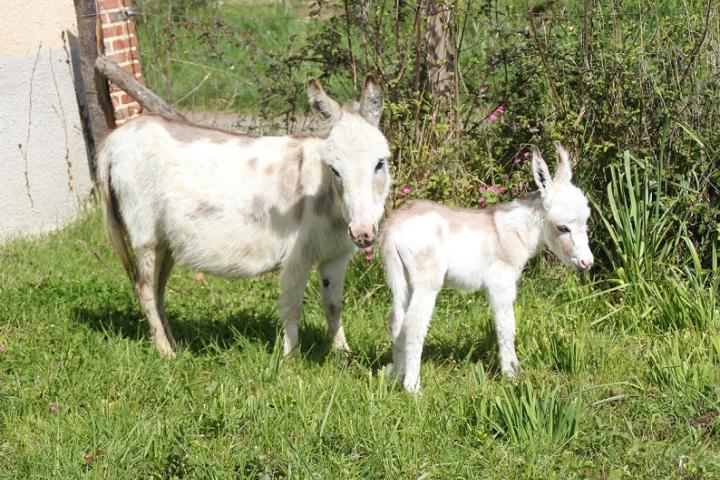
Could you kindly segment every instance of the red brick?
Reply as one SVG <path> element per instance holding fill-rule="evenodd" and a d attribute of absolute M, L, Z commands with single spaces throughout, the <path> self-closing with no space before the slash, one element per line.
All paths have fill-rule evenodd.
<path fill-rule="evenodd" d="M 133 47 L 137 47 L 138 43 L 135 35 L 131 34 L 131 35 L 121 38 L 112 41 L 112 44 L 109 51 L 121 50 Z M 108 48 L 106 45 L 106 49 Z"/>
<path fill-rule="evenodd" d="M 108 10 L 120 8 L 129 6 L 131 2 L 127 0 L 99 0 L 98 2 L 99 6 L 99 10 Z"/>
<path fill-rule="evenodd" d="M 103 38 L 107 38 L 120 35 L 134 34 L 136 32 L 135 23 L 131 20 L 119 19 L 117 20 L 113 20 L 109 22 L 104 21 L 102 26 L 103 32 Z M 122 22 L 115 25 L 110 25 L 110 23 L 119 23 L 117 22 Z"/>
<path fill-rule="evenodd" d="M 107 38 L 122 35 L 126 35 L 129 33 L 129 29 L 127 28 L 128 24 L 124 23 L 120 25 L 110 26 L 103 26 L 102 35 L 103 33 L 103 38 Z"/>
<path fill-rule="evenodd" d="M 119 52 L 115 53 L 108 49 L 105 53 L 108 58 L 112 61 L 116 63 L 121 64 L 128 61 L 137 60 L 131 56 L 133 52 Z"/>
<path fill-rule="evenodd" d="M 113 95 L 111 96 L 113 104 L 117 106 L 125 105 L 129 105 L 136 102 L 133 98 L 126 93 L 122 92 L 116 92 L 121 94 L 119 95 Z"/>

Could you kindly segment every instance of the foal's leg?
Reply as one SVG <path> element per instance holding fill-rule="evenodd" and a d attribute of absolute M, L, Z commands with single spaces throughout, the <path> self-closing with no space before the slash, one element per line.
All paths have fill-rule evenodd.
<path fill-rule="evenodd" d="M 519 371 L 520 365 L 517 358 L 514 344 L 516 329 L 513 305 L 516 295 L 516 286 L 513 281 L 512 283 L 507 283 L 488 286 L 489 299 L 494 315 L 494 320 L 498 344 L 501 370 L 503 374 L 509 378 L 514 378 Z"/>
<path fill-rule="evenodd" d="M 318 267 L 321 275 L 322 292 L 329 335 L 331 339 L 333 348 L 343 351 L 350 351 L 345 335 L 341 319 L 341 315 L 343 304 L 343 293 L 345 273 L 352 254 L 351 253 L 323 263 Z"/>
<path fill-rule="evenodd" d="M 446 268 L 438 252 L 429 247 L 414 258 L 412 264 L 406 265 L 410 279 L 412 294 L 409 304 L 403 320 L 403 325 L 398 340 L 404 347 L 403 352 L 404 364 L 400 369 L 400 375 L 404 376 L 403 383 L 406 390 L 412 393 L 420 393 L 420 373 L 422 349 L 434 308 L 436 297 L 443 285 Z"/>
<path fill-rule="evenodd" d="M 406 390 L 412 393 L 420 393 L 420 379 L 421 359 L 424 341 L 427 333 L 434 308 L 435 302 L 439 289 L 425 287 L 414 289 L 409 306 L 404 318 L 403 326 L 397 341 L 402 352 L 399 359 L 401 365 L 395 365 L 399 370 L 399 374 L 403 379 L 403 384 Z"/>
<path fill-rule="evenodd" d="M 175 341 L 169 323 L 165 309 L 164 300 L 165 288 L 173 267 L 174 261 L 168 247 L 158 251 L 157 254 L 160 259 L 156 264 L 157 273 L 156 280 L 156 298 L 158 309 L 164 328 L 166 334 L 171 344 L 175 347 Z"/>
<path fill-rule="evenodd" d="M 411 294 L 409 286 L 403 272 L 401 278 L 394 278 L 393 281 L 394 288 L 392 288 L 393 292 L 392 309 L 388 319 L 388 326 L 391 339 L 393 343 L 392 353 L 393 355 L 393 364 L 397 373 L 398 379 L 403 380 L 405 367 L 405 336 L 401 337 L 402 329 L 403 325 L 409 305 L 409 301 Z"/>
<path fill-rule="evenodd" d="M 157 276 L 160 269 L 158 262 L 159 258 L 156 245 L 135 248 L 135 252 L 137 261 L 137 277 L 135 285 L 136 292 L 142 309 L 146 316 L 155 345 L 158 351 L 165 355 L 173 357 L 175 354 L 172 344 L 166 333 L 162 318 L 158 307 L 157 282 Z"/>
<path fill-rule="evenodd" d="M 299 337 L 299 324 L 304 293 L 307 283 L 310 271 L 311 265 L 304 260 L 291 258 L 282 270 L 280 277 L 280 283 L 281 291 L 279 299 L 279 312 L 284 328 L 284 336 L 283 349 L 284 355 L 288 355 L 292 353 L 297 354 L 296 349 Z"/>

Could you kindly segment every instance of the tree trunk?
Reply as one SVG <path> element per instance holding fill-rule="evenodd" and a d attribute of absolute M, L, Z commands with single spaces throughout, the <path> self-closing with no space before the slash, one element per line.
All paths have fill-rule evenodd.
<path fill-rule="evenodd" d="M 95 162 L 96 150 L 108 134 L 109 130 L 115 128 L 115 120 L 108 87 L 103 77 L 95 71 L 94 66 L 102 40 L 97 35 L 99 19 L 94 0 L 74 0 L 77 19 L 81 65 L 80 70 L 83 86 L 77 86 L 81 117 L 83 125 L 91 167 L 91 177 L 95 180 Z"/>
<path fill-rule="evenodd" d="M 427 75 L 430 91 L 433 95 L 436 105 L 445 103 L 452 97 L 454 76 L 452 70 L 452 45 L 450 33 L 451 12 L 450 7 L 441 0 L 425 0 L 426 25 L 425 34 L 425 41 L 427 49 Z"/>

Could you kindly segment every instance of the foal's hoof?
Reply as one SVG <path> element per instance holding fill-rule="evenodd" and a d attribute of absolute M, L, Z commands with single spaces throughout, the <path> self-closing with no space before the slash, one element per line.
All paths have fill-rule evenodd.
<path fill-rule="evenodd" d="M 510 380 L 516 380 L 519 375 L 521 371 L 520 367 L 519 362 L 515 361 L 508 365 L 501 368 L 502 372 L 504 376 Z"/>
<path fill-rule="evenodd" d="M 399 381 L 400 377 L 399 373 L 400 373 L 393 363 L 390 363 L 386 365 L 379 371 L 379 375 L 391 381 Z"/>

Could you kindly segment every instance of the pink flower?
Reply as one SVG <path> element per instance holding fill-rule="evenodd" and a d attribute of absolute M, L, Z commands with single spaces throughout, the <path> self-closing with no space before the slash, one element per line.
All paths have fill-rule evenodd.
<path fill-rule="evenodd" d="M 483 192 L 485 191 L 487 187 L 483 185 L 482 185 L 478 188 L 479 192 Z"/>
<path fill-rule="evenodd" d="M 411 190 L 409 186 L 405 185 L 404 184 L 402 188 L 400 191 L 400 196 L 404 196 L 408 194 Z"/>
<path fill-rule="evenodd" d="M 59 410 L 59 409 L 57 405 L 58 404 L 52 403 L 49 408 L 49 411 L 53 414 L 57 414 Z"/>
<path fill-rule="evenodd" d="M 478 200 L 478 204 L 482 207 L 486 207 L 488 203 L 486 198 L 481 198 L 479 199 Z"/>
<path fill-rule="evenodd" d="M 530 152 L 528 151 L 527 151 L 523 153 L 523 157 L 526 158 L 528 158 L 530 156 Z"/>
<path fill-rule="evenodd" d="M 373 247 L 371 246 L 367 246 L 362 248 L 362 251 L 367 254 L 370 253 L 372 253 L 373 249 Z"/>
<path fill-rule="evenodd" d="M 514 158 L 513 163 L 517 165 L 518 164 L 522 163 L 523 160 L 519 157 L 515 157 L 515 160 Z"/>
<path fill-rule="evenodd" d="M 491 121 L 495 121 L 497 120 L 497 116 L 494 112 L 493 114 L 490 114 L 489 119 Z"/>
<path fill-rule="evenodd" d="M 365 257 L 364 257 L 366 261 L 372 261 L 374 257 L 372 254 L 367 254 L 369 255 L 365 255 Z"/>
<path fill-rule="evenodd" d="M 496 112 L 499 113 L 504 113 L 506 106 L 503 104 L 501 104 L 497 107 Z"/>

